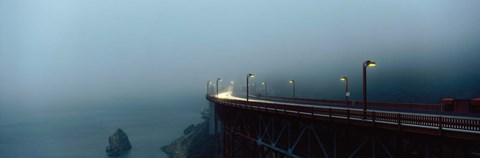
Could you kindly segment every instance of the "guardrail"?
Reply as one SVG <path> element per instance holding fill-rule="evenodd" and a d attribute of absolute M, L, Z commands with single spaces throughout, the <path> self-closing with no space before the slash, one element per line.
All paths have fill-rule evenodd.
<path fill-rule="evenodd" d="M 396 109 L 404 109 L 422 111 L 441 111 L 441 106 L 438 104 L 429 104 L 407 103 L 397 103 L 375 102 L 368 102 L 368 106 L 371 107 L 385 108 Z M 297 101 L 311 103 L 329 104 L 338 105 L 355 105 L 362 106 L 364 102 L 358 101 L 352 101 L 330 100 L 322 99 L 300 98 L 280 97 L 276 96 L 269 96 L 269 98 L 273 99 L 277 99 L 291 101 Z"/>
<path fill-rule="evenodd" d="M 463 118 L 452 116 L 431 115 L 404 113 L 369 111 L 364 115 L 363 111 L 359 109 L 339 108 L 328 108 L 315 106 L 291 105 L 272 103 L 265 103 L 261 102 L 223 99 L 218 99 L 207 95 L 208 100 L 222 104 L 235 107 L 265 112 L 280 114 L 288 116 L 293 116 L 302 118 L 326 120 L 343 120 L 350 123 L 354 120 L 358 125 L 371 126 L 384 125 L 385 128 L 403 130 L 408 130 L 403 128 L 413 129 L 418 128 L 429 129 L 430 134 L 438 135 L 442 135 L 446 132 L 463 133 L 467 133 L 469 134 L 468 138 L 480 139 L 480 118 Z"/>

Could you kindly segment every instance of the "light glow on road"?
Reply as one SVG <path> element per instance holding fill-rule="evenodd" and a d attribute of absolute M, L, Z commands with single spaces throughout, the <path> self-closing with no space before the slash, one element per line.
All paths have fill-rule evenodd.
<path fill-rule="evenodd" d="M 228 91 L 226 92 L 220 93 L 218 94 L 218 98 L 222 99 L 226 99 L 239 100 L 246 100 L 246 99 L 238 97 L 236 97 L 232 95 L 232 91 Z"/>
<path fill-rule="evenodd" d="M 219 94 L 218 92 L 218 97 L 219 99 L 223 99 L 240 100 L 246 100 L 246 99 L 238 97 L 233 96 L 234 87 L 233 83 L 235 82 L 233 81 L 231 81 L 231 84 L 226 86 L 227 87 L 223 90 L 220 90 Z"/>

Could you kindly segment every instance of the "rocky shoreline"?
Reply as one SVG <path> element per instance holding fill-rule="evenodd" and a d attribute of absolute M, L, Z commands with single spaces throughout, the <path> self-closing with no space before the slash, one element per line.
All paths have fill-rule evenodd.
<path fill-rule="evenodd" d="M 218 147 L 217 139 L 216 135 L 209 135 L 208 130 L 208 118 L 204 117 L 205 121 L 199 124 L 195 125 L 191 125 L 184 130 L 184 135 L 170 144 L 161 148 L 169 157 L 174 158 L 213 158 L 218 157 L 217 147 Z M 202 112 L 203 116 L 206 115 Z"/>

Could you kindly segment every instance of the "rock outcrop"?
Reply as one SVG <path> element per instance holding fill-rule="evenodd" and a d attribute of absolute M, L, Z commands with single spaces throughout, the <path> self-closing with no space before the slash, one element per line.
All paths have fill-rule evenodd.
<path fill-rule="evenodd" d="M 125 152 L 130 150 L 132 147 L 128 138 L 127 134 L 121 129 L 117 129 L 117 130 L 113 135 L 109 137 L 109 144 L 106 148 L 106 151 L 109 156 L 118 156 Z"/>
<path fill-rule="evenodd" d="M 166 153 L 172 158 L 213 158 L 217 157 L 217 139 L 215 135 L 209 135 L 207 127 L 207 121 L 199 124 L 195 126 L 191 125 L 184 130 L 185 135 L 175 141 L 169 145 L 162 147 L 162 150 Z"/>
<path fill-rule="evenodd" d="M 214 118 L 209 118 L 211 110 L 205 110 L 201 112 L 204 122 L 196 125 L 190 125 L 183 131 L 184 135 L 169 145 L 162 147 L 162 150 L 166 153 L 172 158 L 213 158 L 220 157 L 218 149 L 219 145 L 218 143 L 219 141 L 217 135 L 209 135 L 208 130 L 208 124 L 209 120 Z"/>

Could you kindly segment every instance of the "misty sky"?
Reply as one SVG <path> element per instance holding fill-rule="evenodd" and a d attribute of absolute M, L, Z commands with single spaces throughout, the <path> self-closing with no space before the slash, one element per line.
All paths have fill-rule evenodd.
<path fill-rule="evenodd" d="M 378 66 L 369 70 L 370 93 L 375 100 L 399 101 L 412 97 L 423 102 L 422 95 L 435 99 L 450 96 L 464 98 L 472 98 L 480 95 L 480 28 L 480 1 L 476 0 L 274 0 L 79 0 L 1 0 L 0 5 L 0 106 L 13 105 L 40 105 L 61 104 L 70 100 L 89 100 L 125 98 L 186 97 L 204 97 L 206 80 L 213 80 L 217 77 L 244 82 L 245 73 L 252 72 L 257 74 L 256 82 L 265 81 L 272 82 L 272 94 L 289 95 L 287 80 L 297 79 L 299 96 L 341 99 L 343 86 L 338 77 L 346 75 L 351 78 L 352 98 L 360 98 L 361 64 L 365 59 L 377 60 Z"/>

